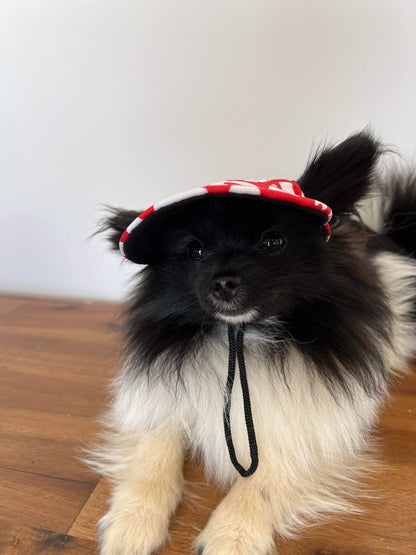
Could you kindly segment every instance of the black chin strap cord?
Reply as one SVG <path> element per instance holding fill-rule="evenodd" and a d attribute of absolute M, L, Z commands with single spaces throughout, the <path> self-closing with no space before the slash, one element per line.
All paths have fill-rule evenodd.
<path fill-rule="evenodd" d="M 242 324 L 237 331 L 237 335 L 235 336 L 234 326 L 228 325 L 229 351 L 229 360 L 223 416 L 225 437 L 231 461 L 234 466 L 241 476 L 246 477 L 251 476 L 256 470 L 258 466 L 258 450 L 253 420 L 251 406 L 243 348 L 243 341 L 245 329 L 245 324 Z M 235 376 L 236 362 L 236 358 L 238 361 L 241 387 L 243 398 L 244 412 L 250 453 L 251 461 L 250 467 L 246 469 L 241 465 L 237 459 L 232 438 L 230 419 L 231 399 Z"/>

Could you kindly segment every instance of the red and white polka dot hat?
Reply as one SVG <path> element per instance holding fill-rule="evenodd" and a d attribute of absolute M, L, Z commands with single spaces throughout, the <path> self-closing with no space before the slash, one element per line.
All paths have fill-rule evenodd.
<path fill-rule="evenodd" d="M 256 197 L 280 203 L 289 203 L 316 215 L 325 231 L 328 241 L 330 237 L 330 229 L 329 222 L 332 216 L 332 211 L 328 206 L 319 201 L 305 197 L 299 185 L 293 180 L 276 179 L 268 181 L 257 181 L 235 180 L 226 181 L 192 189 L 170 197 L 153 205 L 139 215 L 127 228 L 122 235 L 120 241 L 120 250 L 124 257 L 136 263 L 147 264 L 146 255 L 142 252 L 141 245 L 146 243 L 145 237 L 154 230 L 154 224 L 158 222 L 158 215 L 164 214 L 172 208 L 184 203 L 188 203 L 199 199 L 203 196 L 229 197 L 236 196 L 250 198 Z"/>

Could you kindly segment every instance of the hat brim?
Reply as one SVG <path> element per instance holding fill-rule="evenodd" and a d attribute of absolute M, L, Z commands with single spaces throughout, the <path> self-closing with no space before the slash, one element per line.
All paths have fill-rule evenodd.
<path fill-rule="evenodd" d="M 186 195 L 192 191 L 183 193 L 180 197 L 173 197 L 151 207 L 136 218 L 125 231 L 120 240 L 120 249 L 125 258 L 137 264 L 151 264 L 155 257 L 156 248 L 161 234 L 169 226 L 169 222 L 177 221 L 181 210 L 187 208 L 191 205 L 197 205 L 206 201 L 226 198 L 231 199 L 248 199 L 254 203 L 265 203 L 279 205 L 288 205 L 295 209 L 303 211 L 316 219 L 318 227 L 324 227 L 326 236 L 330 237 L 329 223 L 332 214 L 331 210 L 324 204 L 302 196 L 300 202 L 294 202 L 298 199 L 284 193 L 280 195 L 274 194 L 272 198 L 264 195 L 254 195 L 251 190 L 247 193 L 240 190 L 237 192 L 210 192 Z"/>

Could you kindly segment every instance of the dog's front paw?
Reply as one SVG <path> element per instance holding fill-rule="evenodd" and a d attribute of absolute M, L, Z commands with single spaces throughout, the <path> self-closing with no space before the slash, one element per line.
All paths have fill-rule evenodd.
<path fill-rule="evenodd" d="M 159 552 L 165 542 L 168 535 L 168 524 L 167 519 L 157 514 L 146 511 L 138 509 L 131 513 L 125 513 L 111 510 L 99 521 L 99 535 L 100 555 L 153 555 Z"/>
<path fill-rule="evenodd" d="M 253 519 L 247 520 L 243 516 L 237 512 L 233 514 L 224 515 L 221 506 L 213 513 L 207 525 L 196 540 L 196 547 L 198 555 L 268 555 L 275 552 L 272 531 L 265 525 L 260 516 L 253 514 Z"/>

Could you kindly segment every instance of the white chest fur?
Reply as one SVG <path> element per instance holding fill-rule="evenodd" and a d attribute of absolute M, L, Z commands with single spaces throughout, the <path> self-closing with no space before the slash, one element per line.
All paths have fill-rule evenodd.
<path fill-rule="evenodd" d="M 246 335 L 246 363 L 254 421 L 259 451 L 260 464 L 265 462 L 279 472 L 295 472 L 308 473 L 311 466 L 322 464 L 323 460 L 342 458 L 347 454 L 351 455 L 363 446 L 367 433 L 374 423 L 380 399 L 369 398 L 357 385 L 353 401 L 342 395 L 334 397 L 318 378 L 313 379 L 301 356 L 294 347 L 287 359 L 285 369 L 286 381 L 280 369 L 268 367 L 255 336 L 248 331 Z M 190 365 L 183 370 L 183 383 L 177 382 L 151 384 L 143 377 L 132 383 L 124 383 L 119 391 L 115 411 L 124 432 L 138 432 L 162 425 L 182 429 L 192 453 L 201 455 L 208 475 L 223 486 L 231 482 L 238 476 L 230 460 L 224 436 L 223 421 L 224 394 L 228 362 L 228 350 L 224 341 L 218 340 L 207 346 L 198 368 Z M 234 443 L 238 459 L 247 468 L 250 464 L 250 460 L 240 384 L 237 373 L 232 396 L 231 423 Z"/>

